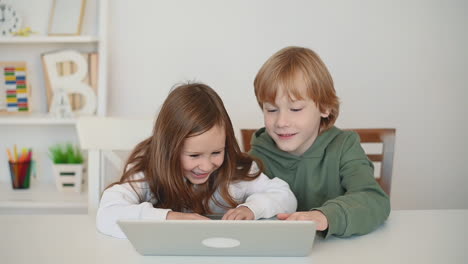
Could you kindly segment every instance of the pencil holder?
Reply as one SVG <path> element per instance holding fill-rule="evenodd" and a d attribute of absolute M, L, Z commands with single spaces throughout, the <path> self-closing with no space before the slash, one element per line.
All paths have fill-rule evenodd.
<path fill-rule="evenodd" d="M 13 189 L 28 189 L 30 186 L 30 182 L 32 167 L 32 161 L 17 162 L 13 162 L 9 161 L 9 166 Z"/>

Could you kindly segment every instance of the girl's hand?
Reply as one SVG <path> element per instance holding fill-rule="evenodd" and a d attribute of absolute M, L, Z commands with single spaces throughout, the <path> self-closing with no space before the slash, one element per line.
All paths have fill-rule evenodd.
<path fill-rule="evenodd" d="M 291 214 L 282 213 L 277 215 L 277 218 L 280 220 L 293 221 L 297 220 L 308 221 L 315 221 L 317 224 L 317 230 L 319 231 L 323 231 L 327 229 L 328 227 L 328 221 L 326 217 L 322 212 L 317 210 L 313 210 L 313 211 L 300 212 L 296 212 Z"/>
<path fill-rule="evenodd" d="M 222 218 L 222 220 L 254 220 L 254 214 L 248 207 L 244 206 L 241 206 L 234 209 L 231 209 L 226 212 Z"/>
<path fill-rule="evenodd" d="M 184 213 L 171 211 L 167 213 L 166 220 L 210 220 L 210 219 L 204 216 L 194 213 Z"/>

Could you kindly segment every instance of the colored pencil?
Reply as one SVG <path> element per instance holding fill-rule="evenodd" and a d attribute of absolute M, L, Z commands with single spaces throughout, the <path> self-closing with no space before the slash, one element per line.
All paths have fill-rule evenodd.
<path fill-rule="evenodd" d="M 25 160 L 30 161 L 31 161 L 32 157 L 32 149 L 29 149 L 28 152 L 27 159 Z"/>
<path fill-rule="evenodd" d="M 18 174 L 19 172 L 17 164 L 19 164 L 15 162 L 12 164 L 13 168 L 14 175 L 13 179 L 14 177 L 14 182 L 13 184 L 15 188 L 16 188 L 20 187 L 18 185 L 19 178 L 18 180 L 19 176 Z"/>
<path fill-rule="evenodd" d="M 18 153 L 16 143 L 14 146 L 14 160 L 17 161 L 18 159 Z"/>
<path fill-rule="evenodd" d="M 14 160 L 10 150 L 8 148 L 7 150 L 7 154 L 9 158 L 10 163 L 11 162 L 14 162 Z"/>
<path fill-rule="evenodd" d="M 25 148 L 23 148 L 21 152 L 21 154 L 19 160 L 21 162 L 25 162 L 27 160 L 28 152 L 27 154 L 27 149 Z"/>

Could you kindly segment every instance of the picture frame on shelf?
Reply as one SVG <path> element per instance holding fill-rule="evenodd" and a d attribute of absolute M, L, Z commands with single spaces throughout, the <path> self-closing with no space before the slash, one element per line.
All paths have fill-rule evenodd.
<path fill-rule="evenodd" d="M 50 16 L 49 26 L 48 31 L 48 36 L 75 36 L 81 34 L 82 27 L 84 14 L 85 12 L 86 0 L 53 0 Z"/>
<path fill-rule="evenodd" d="M 31 109 L 31 87 L 29 83 L 27 62 L 22 61 L 15 62 L 0 62 L 0 114 L 7 114 L 30 113 Z"/>

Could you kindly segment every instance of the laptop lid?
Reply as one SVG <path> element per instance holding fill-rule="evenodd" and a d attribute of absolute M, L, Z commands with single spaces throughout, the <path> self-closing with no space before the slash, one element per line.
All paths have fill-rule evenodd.
<path fill-rule="evenodd" d="M 312 221 L 286 221 L 270 220 L 254 221 L 246 220 L 242 221 L 226 220 L 222 221 L 202 220 L 167 220 L 163 221 L 145 220 L 119 220 L 118 224 L 136 250 L 143 255 L 202 255 L 225 256 L 305 256 L 310 253 L 316 233 L 316 224 Z"/>

